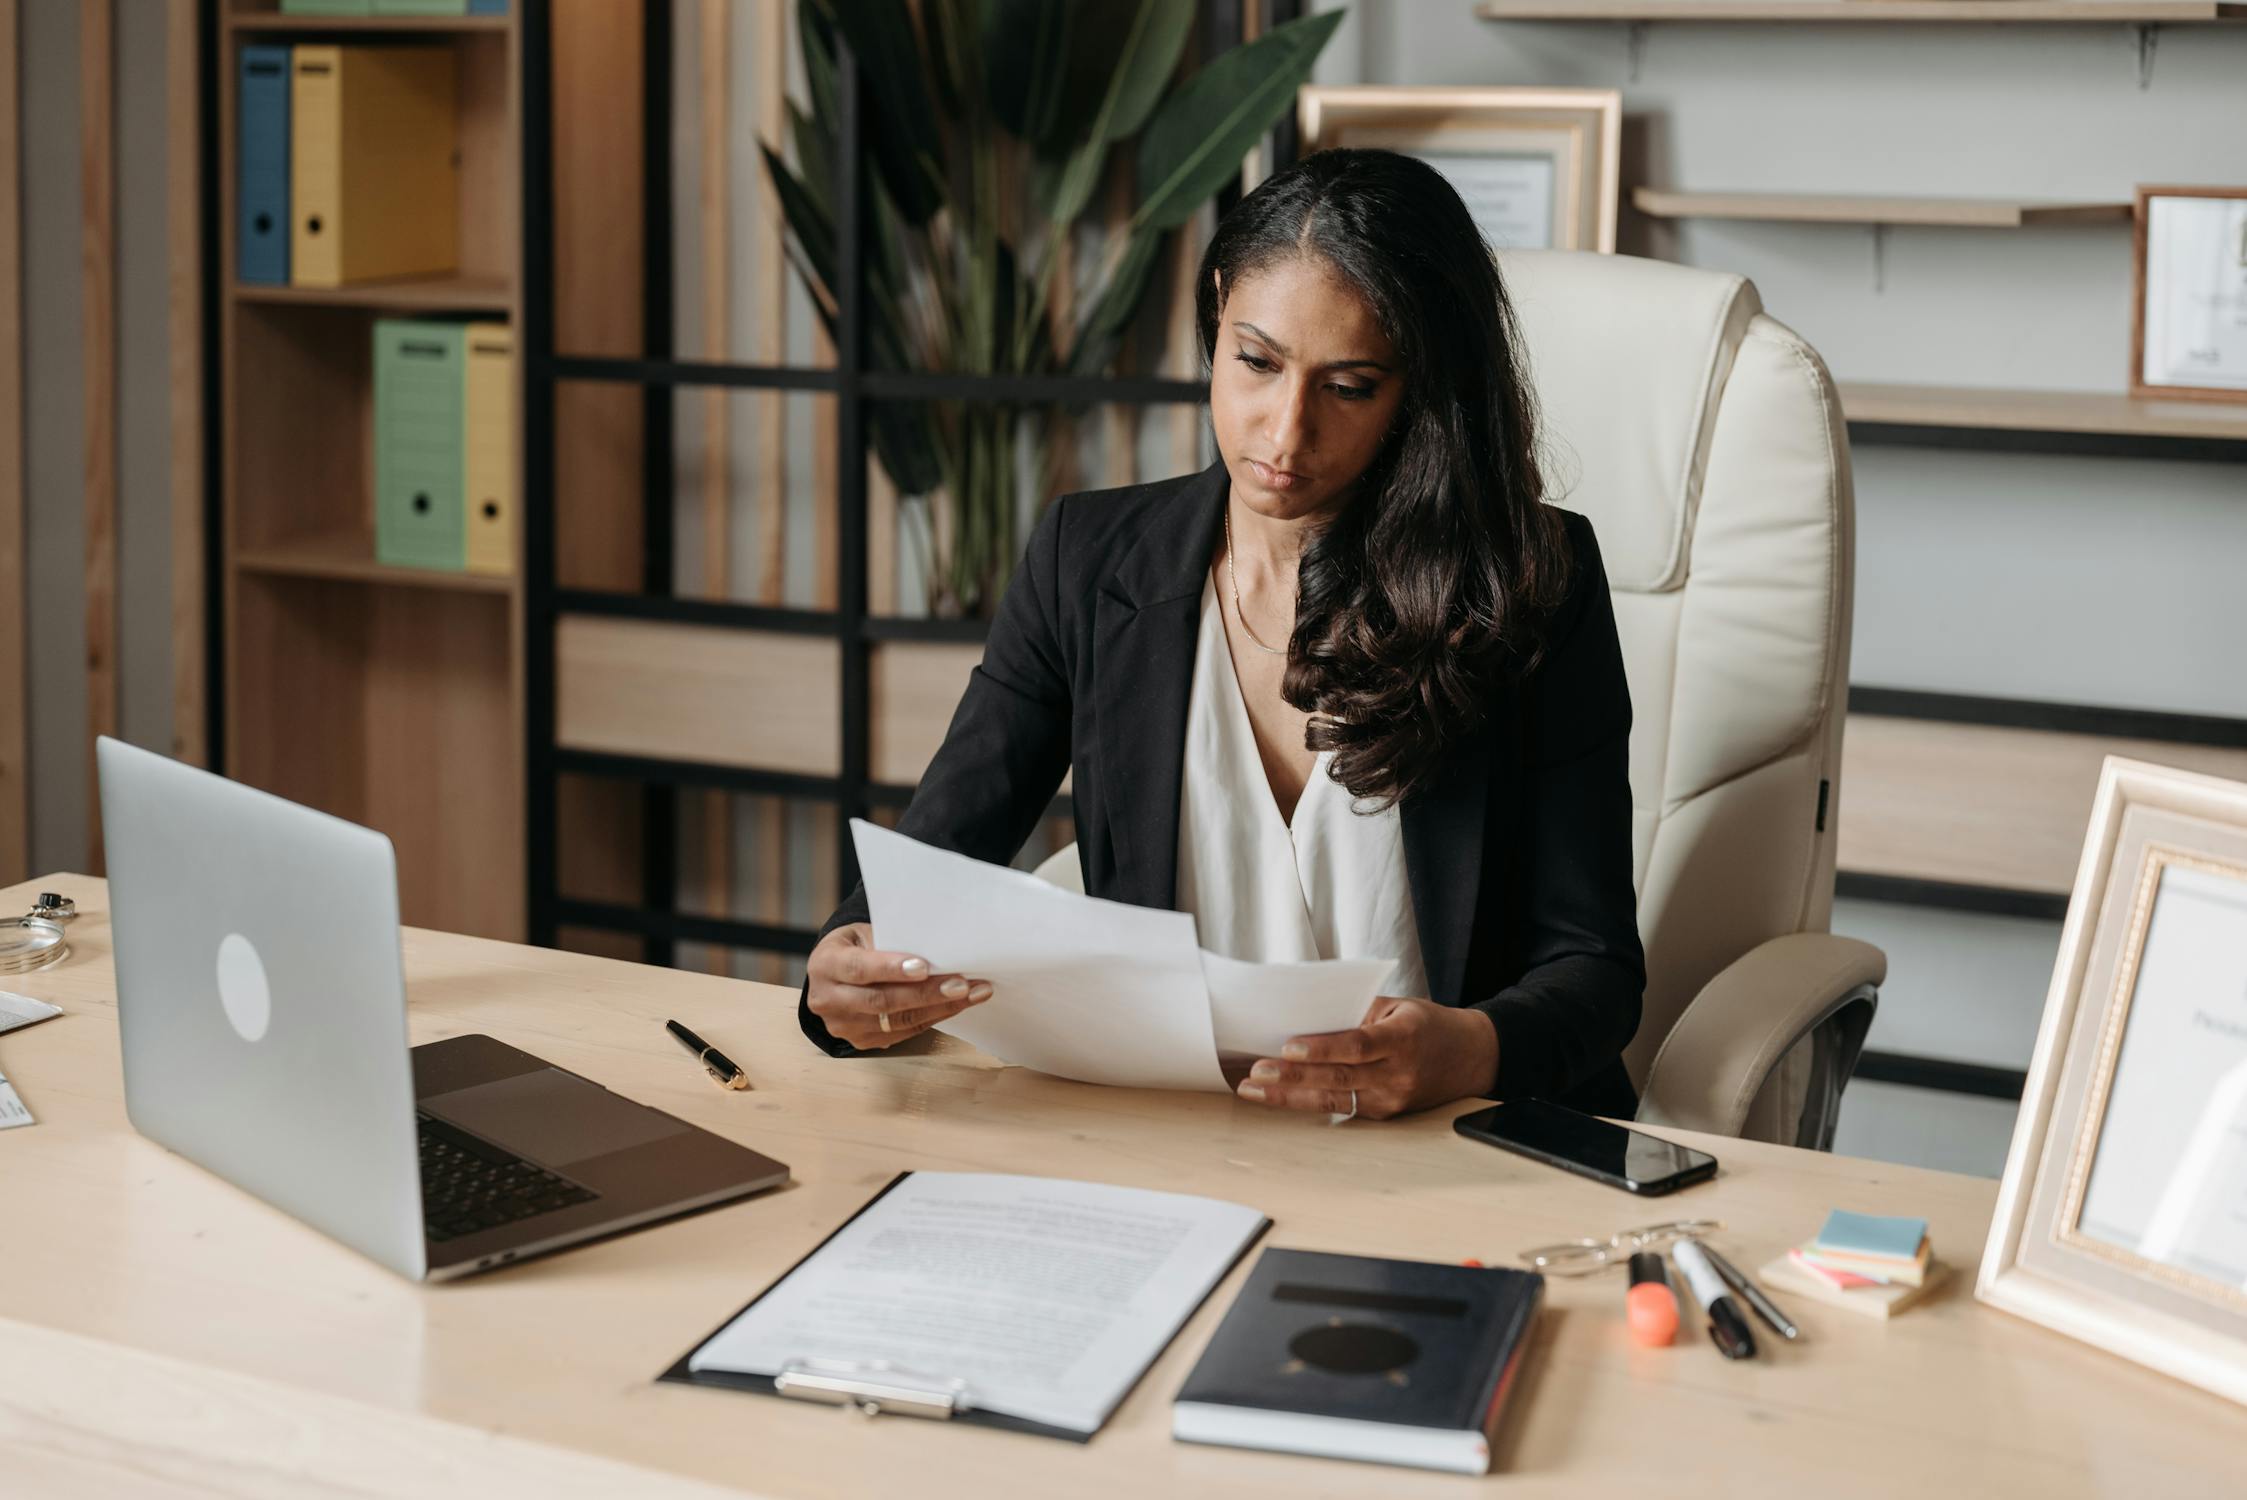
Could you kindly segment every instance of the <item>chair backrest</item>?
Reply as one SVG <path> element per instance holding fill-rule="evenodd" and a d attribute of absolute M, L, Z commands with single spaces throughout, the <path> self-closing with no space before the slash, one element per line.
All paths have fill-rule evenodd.
<path fill-rule="evenodd" d="M 1678 1016 L 1712 976 L 1765 939 L 1829 928 L 1851 620 L 1853 497 L 1844 422 L 1831 376 L 1809 345 L 1763 312 L 1756 288 L 1741 276 L 1618 255 L 1541 251 L 1500 254 L 1544 418 L 1543 454 L 1549 498 L 1592 519 L 1609 576 L 1634 707 L 1631 759 L 1635 872 L 1649 973 L 1643 1022 L 1624 1060 L 1639 1085 Z"/>

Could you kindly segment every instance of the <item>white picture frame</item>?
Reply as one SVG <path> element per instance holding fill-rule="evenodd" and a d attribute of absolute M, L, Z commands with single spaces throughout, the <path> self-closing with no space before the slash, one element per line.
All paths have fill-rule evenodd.
<path fill-rule="evenodd" d="M 2188 1211 L 2247 1196 L 2247 967 L 2247 784 L 2109 756 L 2104 763 L 1976 1289 L 1979 1300 L 2232 1400 L 2247 1404 L 2247 1234 Z M 2129 1174 L 2157 1165 L 2167 1174 L 2156 1183 Z M 2229 1137 L 2232 1155 L 2210 1159 L 2207 1148 Z"/>
<path fill-rule="evenodd" d="M 1298 131 L 1301 154 L 1338 146 L 1390 149 L 1428 161 L 1453 181 L 1493 249 L 1564 249 L 1615 253 L 1619 205 L 1621 98 L 1616 89 L 1305 85 L 1298 94 Z"/>

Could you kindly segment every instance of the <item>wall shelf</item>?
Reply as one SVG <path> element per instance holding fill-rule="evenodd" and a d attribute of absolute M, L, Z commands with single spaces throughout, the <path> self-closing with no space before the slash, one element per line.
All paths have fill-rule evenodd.
<path fill-rule="evenodd" d="M 2122 394 L 1842 382 L 1838 389 L 1853 441 L 1878 445 L 1923 446 L 2112 457 L 2247 463 L 2247 404 L 2138 400 Z"/>
<path fill-rule="evenodd" d="M 2129 223 L 2134 212 L 2132 202 L 2083 203 L 1981 198 L 1875 196 L 1742 192 L 1690 192 L 1639 187 L 1632 191 L 1632 203 L 1642 214 L 1661 219 L 1713 219 L 1965 228 L 2017 228 Z"/>
<path fill-rule="evenodd" d="M 2247 404 L 2145 401 L 2118 394 L 1851 382 L 1839 386 L 1845 411 L 1851 422 L 2192 438 L 2247 444 Z"/>
<path fill-rule="evenodd" d="M 2229 0 L 1678 0 L 1673 5 L 1654 0 L 1485 0 L 1476 10 L 1481 19 L 1500 21 L 1745 22 L 2019 24 L 2214 24 L 2247 21 L 2247 4 Z"/>

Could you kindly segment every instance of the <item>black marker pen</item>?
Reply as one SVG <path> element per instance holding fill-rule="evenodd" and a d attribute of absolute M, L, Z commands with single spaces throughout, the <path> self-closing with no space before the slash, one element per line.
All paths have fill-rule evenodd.
<path fill-rule="evenodd" d="M 1756 1353 L 1753 1336 L 1746 1319 L 1730 1294 L 1729 1287 L 1698 1243 L 1690 1239 L 1679 1242 L 1671 1252 L 1693 1293 L 1708 1314 L 1711 1339 L 1728 1359 L 1751 1358 Z"/>

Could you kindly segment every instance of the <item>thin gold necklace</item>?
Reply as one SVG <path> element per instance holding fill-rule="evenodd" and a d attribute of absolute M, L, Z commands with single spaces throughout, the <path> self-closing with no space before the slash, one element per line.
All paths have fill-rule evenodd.
<path fill-rule="evenodd" d="M 1267 654 L 1286 656 L 1286 649 L 1275 649 L 1263 644 L 1247 621 L 1241 603 L 1241 597 L 1234 568 L 1234 550 L 1230 520 L 1230 506 L 1228 500 L 1224 514 L 1227 571 L 1237 618 L 1252 644 Z"/>

